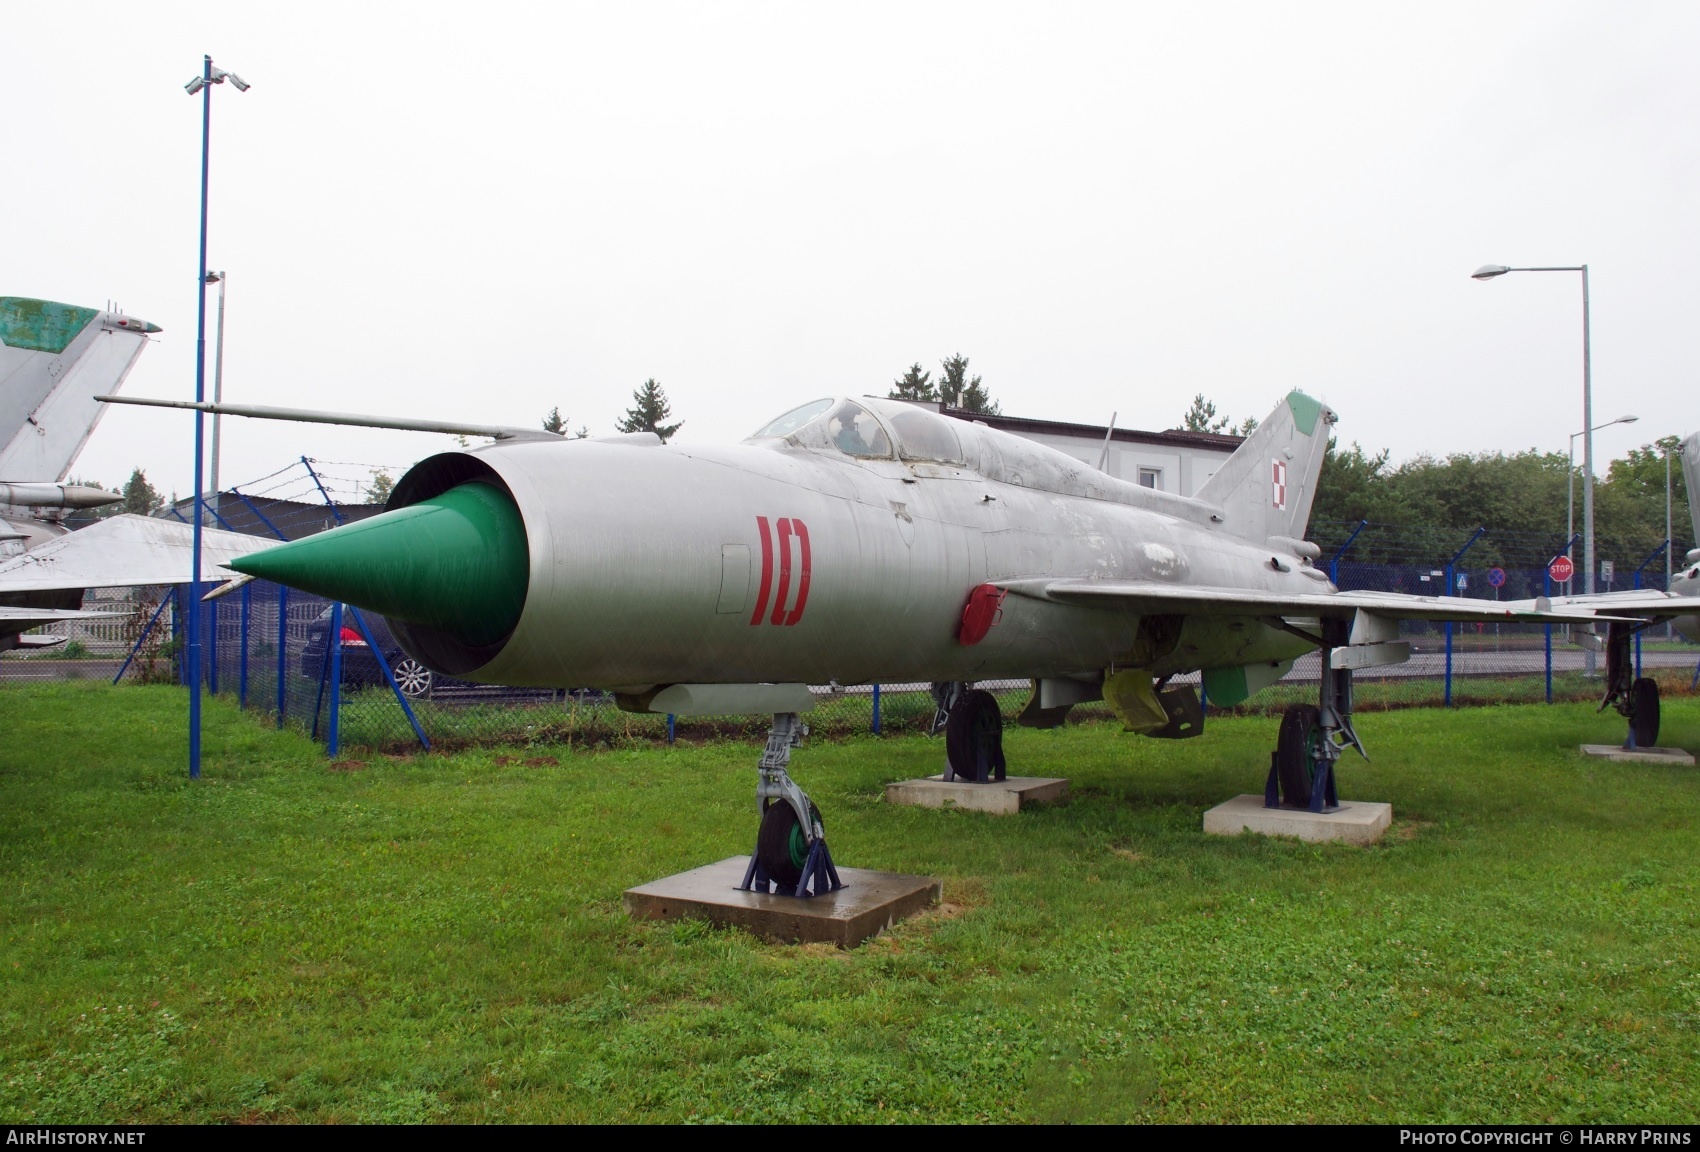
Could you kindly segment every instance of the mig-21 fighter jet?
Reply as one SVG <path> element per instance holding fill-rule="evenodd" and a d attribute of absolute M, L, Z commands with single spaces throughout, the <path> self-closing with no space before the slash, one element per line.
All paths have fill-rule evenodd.
<path fill-rule="evenodd" d="M 1590 621 L 1592 615 L 1459 599 L 1336 590 L 1304 535 L 1334 413 L 1307 395 L 1293 391 L 1192 498 L 1121 481 L 1044 445 L 891 399 L 824 397 L 790 410 L 733 447 L 666 446 L 653 434 L 567 442 L 537 431 L 480 428 L 498 443 L 429 457 L 400 479 L 383 515 L 231 561 L 230 568 L 382 613 L 409 654 L 440 673 L 502 685 L 590 685 L 613 691 L 624 709 L 684 715 L 773 713 L 758 789 L 761 825 L 748 883 L 814 892 L 833 885 L 819 813 L 786 772 L 813 683 L 932 682 L 952 772 L 977 780 L 1001 772 L 1001 722 L 995 700 L 974 682 L 1020 676 L 1034 683 L 1022 724 L 1055 726 L 1074 704 L 1103 698 L 1134 732 L 1170 738 L 1199 736 L 1205 719 L 1197 695 L 1172 678 L 1199 670 L 1210 701 L 1229 707 L 1278 679 L 1303 652 L 1322 651 L 1319 704 L 1292 707 L 1283 718 L 1272 772 L 1287 803 L 1320 808 L 1334 800 L 1334 765 L 1346 745 L 1363 750 L 1352 723 L 1352 671 L 1406 660 L 1400 619 Z M 282 417 L 380 425 L 379 418 L 293 412 Z M 265 417 L 279 412 L 199 405 L 204 410 Z"/>

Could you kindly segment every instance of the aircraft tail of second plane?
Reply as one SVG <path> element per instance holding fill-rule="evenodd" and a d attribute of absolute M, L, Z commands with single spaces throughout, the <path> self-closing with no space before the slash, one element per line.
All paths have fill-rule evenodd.
<path fill-rule="evenodd" d="M 105 409 L 93 396 L 118 390 L 157 326 L 124 314 L 30 298 L 0 296 L 0 483 L 56 482 L 65 478 Z"/>

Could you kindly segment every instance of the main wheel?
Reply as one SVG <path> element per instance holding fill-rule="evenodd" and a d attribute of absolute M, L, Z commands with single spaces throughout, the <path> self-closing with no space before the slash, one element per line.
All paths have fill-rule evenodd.
<path fill-rule="evenodd" d="M 403 694 L 410 698 L 419 698 L 428 695 L 433 682 L 433 672 L 412 658 L 398 654 L 392 664 L 392 671 L 397 685 Z"/>
<path fill-rule="evenodd" d="M 793 806 L 788 802 L 770 800 L 762 818 L 758 834 L 757 853 L 758 862 L 767 875 L 784 886 L 794 887 L 801 878 L 809 853 L 809 840 Z M 819 821 L 818 811 L 813 811 L 814 820 Z"/>
<path fill-rule="evenodd" d="M 1313 770 L 1322 737 L 1319 708 L 1311 705 L 1292 705 L 1284 711 L 1280 726 L 1276 754 L 1276 766 L 1283 800 L 1289 805 L 1308 806 L 1311 798 Z"/>
<path fill-rule="evenodd" d="M 1660 703 L 1658 686 L 1653 679 L 1645 677 L 1634 680 L 1630 692 L 1630 726 L 1637 748 L 1656 748 L 1660 725 Z"/>
<path fill-rule="evenodd" d="M 955 777 L 971 782 L 985 782 L 1006 777 L 1006 765 L 1001 745 L 1002 717 L 996 698 L 985 690 L 974 690 L 967 693 L 951 712 L 946 727 L 946 744 L 947 760 Z"/>

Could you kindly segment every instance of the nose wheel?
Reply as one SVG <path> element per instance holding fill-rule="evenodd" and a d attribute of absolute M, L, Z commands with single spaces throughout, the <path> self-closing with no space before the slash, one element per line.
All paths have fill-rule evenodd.
<path fill-rule="evenodd" d="M 807 898 L 843 888 L 826 843 L 823 824 L 817 807 L 788 775 L 787 767 L 792 747 L 799 745 L 806 730 L 795 713 L 775 714 L 760 764 L 757 797 L 761 818 L 756 847 L 739 890 Z"/>

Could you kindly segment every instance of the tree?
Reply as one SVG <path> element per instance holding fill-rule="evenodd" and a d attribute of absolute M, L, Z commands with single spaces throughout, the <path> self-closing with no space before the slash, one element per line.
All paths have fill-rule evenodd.
<path fill-rule="evenodd" d="M 931 373 L 923 370 L 920 363 L 916 362 L 908 370 L 904 376 L 894 381 L 893 389 L 889 394 L 890 398 L 914 401 L 938 401 L 940 397 L 937 389 L 931 381 Z"/>
<path fill-rule="evenodd" d="M 1243 437 L 1249 437 L 1258 427 L 1260 422 L 1257 418 L 1248 416 L 1240 424 L 1236 431 L 1239 436 Z"/>
<path fill-rule="evenodd" d="M 541 425 L 543 430 L 570 439 L 584 439 L 589 437 L 589 430 L 587 426 L 581 426 L 576 432 L 568 433 L 567 428 L 567 418 L 560 413 L 558 407 L 553 407 L 550 412 L 543 420 Z"/>
<path fill-rule="evenodd" d="M 663 389 L 654 378 L 648 378 L 633 394 L 633 405 L 618 424 L 618 430 L 623 433 L 652 431 L 665 443 L 684 423 L 662 424 L 672 413 Z"/>
<path fill-rule="evenodd" d="M 162 509 L 166 502 L 147 480 L 142 470 L 137 466 L 123 489 L 124 499 L 122 509 L 125 513 L 144 515 L 151 515 Z"/>
<path fill-rule="evenodd" d="M 1221 433 L 1231 424 L 1231 418 L 1225 415 L 1217 416 L 1217 407 L 1200 393 L 1195 396 L 1191 407 L 1183 417 L 1183 429 L 1194 432 Z"/>
<path fill-rule="evenodd" d="M 982 387 L 980 377 L 975 376 L 965 389 L 959 407 L 964 410 L 993 416 L 1001 414 L 1001 406 L 990 399 L 989 392 Z"/>
<path fill-rule="evenodd" d="M 969 360 L 958 353 L 941 362 L 942 372 L 938 387 L 939 398 L 945 405 L 988 415 L 998 415 L 1000 410 L 998 405 L 992 401 L 979 376 L 968 377 Z"/>
<path fill-rule="evenodd" d="M 367 489 L 367 502 L 373 504 L 387 503 L 394 487 L 394 480 L 385 469 L 380 468 L 374 470 Z"/>

